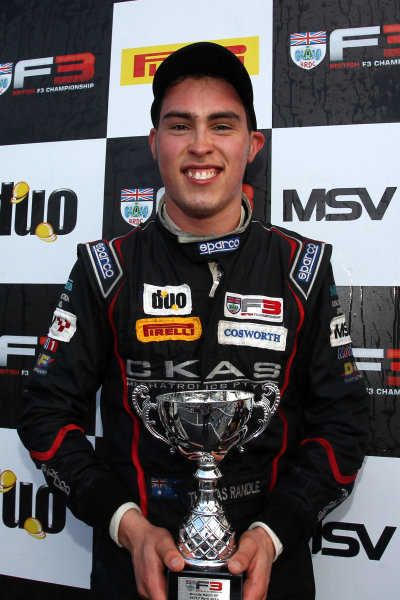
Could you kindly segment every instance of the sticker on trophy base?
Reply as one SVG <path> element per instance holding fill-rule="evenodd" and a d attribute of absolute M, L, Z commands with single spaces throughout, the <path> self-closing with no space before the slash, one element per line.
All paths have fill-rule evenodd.
<path fill-rule="evenodd" d="M 168 570 L 168 600 L 240 600 L 242 596 L 242 589 L 243 575 L 233 575 L 227 571 L 209 571 L 186 570 L 177 573 Z"/>

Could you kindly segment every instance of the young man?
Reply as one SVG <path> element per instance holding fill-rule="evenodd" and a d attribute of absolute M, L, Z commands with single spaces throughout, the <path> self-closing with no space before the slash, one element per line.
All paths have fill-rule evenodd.
<path fill-rule="evenodd" d="M 167 391 L 222 388 L 250 390 L 260 397 L 264 383 L 273 382 L 281 389 L 281 405 L 266 431 L 248 445 L 242 455 L 234 448 L 222 463 L 221 498 L 237 535 L 238 549 L 227 565 L 232 574 L 245 573 L 244 600 L 308 600 L 314 598 L 314 583 L 308 542 L 318 521 L 349 495 L 367 447 L 367 396 L 358 375 L 348 376 L 345 363 L 352 362 L 349 336 L 337 300 L 329 259 L 331 247 L 287 231 L 252 220 L 250 201 L 241 193 L 244 170 L 262 147 L 265 138 L 257 129 L 251 81 L 242 63 L 229 51 L 217 44 L 203 43 L 187 46 L 167 58 L 157 70 L 153 85 L 151 148 L 166 188 L 156 219 L 111 242 L 99 241 L 80 246 L 78 260 L 71 274 L 72 289 L 56 311 L 49 333 L 52 360 L 46 370 L 34 369 L 25 394 L 25 404 L 19 431 L 36 464 L 46 473 L 55 473 L 69 491 L 66 501 L 75 515 L 96 528 L 92 583 L 95 597 L 166 600 L 165 568 L 180 572 L 185 564 L 176 547 L 176 533 L 197 491 L 191 464 L 177 453 L 171 456 L 167 447 L 148 432 L 132 407 L 131 394 L 138 385 L 146 384 L 152 399 Z M 91 395 L 102 384 L 102 416 L 106 456 L 98 456 L 84 436 L 83 423 Z M 54 476 L 46 476 L 55 493 Z"/>

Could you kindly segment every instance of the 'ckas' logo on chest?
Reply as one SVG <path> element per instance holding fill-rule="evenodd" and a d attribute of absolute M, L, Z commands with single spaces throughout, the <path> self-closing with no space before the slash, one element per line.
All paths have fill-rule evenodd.
<path fill-rule="evenodd" d="M 192 307 L 191 290 L 187 284 L 183 284 L 179 286 L 157 286 L 144 283 L 143 301 L 144 313 L 152 315 L 186 315 L 192 313 Z"/>

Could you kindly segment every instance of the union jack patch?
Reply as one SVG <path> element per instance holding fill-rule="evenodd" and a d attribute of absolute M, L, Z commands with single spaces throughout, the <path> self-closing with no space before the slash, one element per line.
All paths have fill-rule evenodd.
<path fill-rule="evenodd" d="M 152 201 L 154 192 L 153 188 L 126 188 L 121 190 L 121 202 L 128 202 L 137 201 L 135 202 L 144 201 Z"/>
<path fill-rule="evenodd" d="M 319 32 L 298 33 L 294 33 L 290 35 L 290 44 L 298 46 L 299 45 L 324 44 L 326 44 L 326 31 L 317 31 Z"/>

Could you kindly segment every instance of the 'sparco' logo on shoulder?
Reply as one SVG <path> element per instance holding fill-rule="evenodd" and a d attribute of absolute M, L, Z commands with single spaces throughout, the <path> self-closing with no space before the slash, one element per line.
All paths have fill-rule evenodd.
<path fill-rule="evenodd" d="M 108 295 L 122 276 L 122 271 L 119 264 L 112 247 L 108 245 L 105 241 L 99 240 L 85 245 L 86 246 L 92 266 L 95 275 L 103 296 L 107 297 Z"/>

